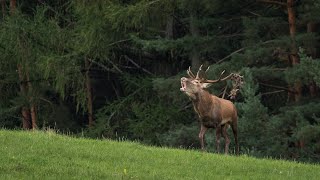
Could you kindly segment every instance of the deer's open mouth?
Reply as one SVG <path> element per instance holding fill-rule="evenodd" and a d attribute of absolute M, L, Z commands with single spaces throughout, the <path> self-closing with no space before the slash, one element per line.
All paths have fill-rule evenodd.
<path fill-rule="evenodd" d="M 186 90 L 186 82 L 187 78 L 183 77 L 181 79 L 181 86 L 180 91 L 181 91 L 185 92 Z"/>

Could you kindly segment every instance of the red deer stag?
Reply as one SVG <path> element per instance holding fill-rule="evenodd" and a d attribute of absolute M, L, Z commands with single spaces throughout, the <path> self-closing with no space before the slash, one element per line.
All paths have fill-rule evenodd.
<path fill-rule="evenodd" d="M 187 73 L 191 78 L 181 77 L 181 86 L 180 90 L 186 94 L 191 100 L 193 104 L 194 109 L 198 115 L 200 120 L 201 128 L 199 135 L 202 150 L 205 150 L 204 145 L 204 137 L 206 132 L 208 128 L 216 128 L 216 149 L 218 153 L 220 149 L 220 138 L 222 134 L 225 140 L 225 153 L 228 154 L 230 140 L 227 134 L 227 130 L 230 125 L 232 128 L 235 140 L 236 146 L 236 153 L 239 154 L 239 149 L 237 129 L 237 123 L 238 119 L 237 115 L 237 111 L 234 105 L 231 101 L 223 99 L 211 94 L 205 89 L 214 83 L 227 80 L 231 78 L 235 74 L 231 74 L 226 77 L 222 78 L 224 71 L 220 75 L 219 79 L 215 80 L 207 80 L 206 73 L 209 68 L 205 71 L 201 70 L 202 66 L 201 65 L 195 77 L 190 68 L 187 71 Z"/>

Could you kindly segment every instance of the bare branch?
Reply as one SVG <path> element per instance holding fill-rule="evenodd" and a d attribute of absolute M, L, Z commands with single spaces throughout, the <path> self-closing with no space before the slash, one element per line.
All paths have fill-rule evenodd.
<path fill-rule="evenodd" d="M 248 10 L 248 12 L 256 16 L 262 17 L 261 16 L 260 14 L 259 14 Z"/>
<path fill-rule="evenodd" d="M 227 56 L 221 59 L 217 62 L 216 63 L 218 64 L 227 59 L 233 55 L 244 50 L 246 48 L 241 48 L 233 52 Z"/>
<path fill-rule="evenodd" d="M 276 91 L 275 91 L 263 93 L 260 94 L 261 96 L 273 94 L 278 93 L 285 92 L 285 90 L 278 90 Z"/>
<path fill-rule="evenodd" d="M 132 39 L 123 39 L 125 40 L 121 40 L 108 44 L 107 47 L 114 46 L 112 45 L 118 44 L 124 42 L 130 41 Z"/>
<path fill-rule="evenodd" d="M 112 69 L 111 69 L 104 65 L 100 63 L 90 59 L 87 60 L 90 61 L 92 63 L 97 65 L 107 71 L 113 72 L 116 73 L 116 71 Z"/>
<path fill-rule="evenodd" d="M 282 1 L 268 0 L 257 0 L 257 2 L 267 3 L 270 4 L 274 4 L 283 6 L 287 6 L 287 3 L 281 2 Z"/>
<path fill-rule="evenodd" d="M 111 64 L 112 64 L 115 69 L 121 74 L 123 74 L 123 72 L 119 69 L 117 65 L 108 58 L 106 58 L 107 61 Z"/>
<path fill-rule="evenodd" d="M 247 46 L 249 47 L 244 47 L 237 50 L 228 55 L 216 62 L 216 64 L 218 64 L 229 58 L 233 55 L 242 51 L 251 46 Z M 276 40 L 270 40 L 260 43 L 259 44 L 261 45 L 271 43 L 275 41 Z"/>
<path fill-rule="evenodd" d="M 286 68 L 269 68 L 271 69 L 267 69 L 265 70 L 272 71 L 284 71 L 288 69 Z"/>
<path fill-rule="evenodd" d="M 125 55 L 124 57 L 134 65 L 138 68 L 147 73 L 151 75 L 155 75 L 146 69 L 142 67 L 135 62 L 127 56 Z"/>
<path fill-rule="evenodd" d="M 226 93 L 227 87 L 227 85 L 226 85 L 223 92 L 222 98 L 224 99 Z"/>
<path fill-rule="evenodd" d="M 146 5 L 151 5 L 156 3 L 159 2 L 160 2 L 160 0 L 157 0 L 150 2 Z"/>
<path fill-rule="evenodd" d="M 259 84 L 267 87 L 270 87 L 283 90 L 293 93 L 296 93 L 296 91 L 293 91 L 288 88 L 280 86 L 268 84 L 259 82 Z"/>

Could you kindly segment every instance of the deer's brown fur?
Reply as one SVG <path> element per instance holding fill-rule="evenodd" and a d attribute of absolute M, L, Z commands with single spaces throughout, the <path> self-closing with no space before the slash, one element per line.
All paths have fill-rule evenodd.
<path fill-rule="evenodd" d="M 185 77 L 181 78 L 181 84 L 182 86 L 180 90 L 186 93 L 192 101 L 194 109 L 198 115 L 201 127 L 200 131 L 199 136 L 201 147 L 204 151 L 204 136 L 208 128 L 216 128 L 216 148 L 219 153 L 220 146 L 220 140 L 221 134 L 225 139 L 225 152 L 227 155 L 229 148 L 230 140 L 227 134 L 227 130 L 230 125 L 232 128 L 235 140 L 236 146 L 236 152 L 238 155 L 239 151 L 237 125 L 238 118 L 237 115 L 237 111 L 234 105 L 231 101 L 223 99 L 209 93 L 205 88 L 206 88 L 213 83 L 221 81 L 221 77 L 217 80 L 207 80 L 200 77 L 199 76 L 201 69 L 201 67 L 198 72 L 196 78 L 193 74 L 189 68 L 188 72 L 190 79 Z M 228 78 L 223 78 L 224 81 Z"/>

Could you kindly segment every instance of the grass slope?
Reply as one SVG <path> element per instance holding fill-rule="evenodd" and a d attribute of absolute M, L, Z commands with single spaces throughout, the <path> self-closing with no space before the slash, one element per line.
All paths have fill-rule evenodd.
<path fill-rule="evenodd" d="M 111 179 L 220 179 L 315 179 L 320 177 L 320 166 L 316 165 L 297 163 L 285 161 L 262 159 L 258 159 L 245 156 L 235 157 L 195 151 L 150 147 L 131 142 L 122 142 L 93 140 L 81 138 L 75 138 L 59 135 L 52 132 L 28 132 L 0 130 L 0 179 Z"/>

